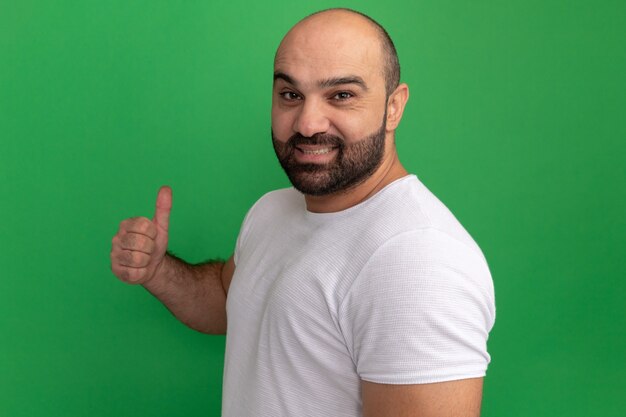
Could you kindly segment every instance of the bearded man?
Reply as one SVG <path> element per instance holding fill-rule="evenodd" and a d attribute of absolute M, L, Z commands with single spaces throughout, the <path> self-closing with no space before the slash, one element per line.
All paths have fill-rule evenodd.
<path fill-rule="evenodd" d="M 250 210 L 243 222 L 233 256 L 227 261 L 191 265 L 167 253 L 169 215 L 172 204 L 171 190 L 164 186 L 158 194 L 154 219 L 136 218 L 123 221 L 111 247 L 112 272 L 125 282 L 141 285 L 161 300 L 182 322 L 204 333 L 227 334 L 222 411 L 224 416 L 367 416 L 479 416 L 483 380 L 490 358 L 485 345 L 495 318 L 493 287 L 487 264 L 478 246 L 442 203 L 419 180 L 404 169 L 395 150 L 395 132 L 410 94 L 407 85 L 399 82 L 400 71 L 395 47 L 385 30 L 369 17 L 347 9 L 331 9 L 311 15 L 294 26 L 281 41 L 275 57 L 272 103 L 272 142 L 279 161 L 294 187 L 267 193 Z"/>

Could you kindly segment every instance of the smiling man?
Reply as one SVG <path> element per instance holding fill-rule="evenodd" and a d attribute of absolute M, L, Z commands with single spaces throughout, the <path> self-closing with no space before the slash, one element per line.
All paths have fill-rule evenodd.
<path fill-rule="evenodd" d="M 368 17 L 347 9 L 333 9 L 310 15 L 291 29 L 279 46 L 275 57 L 272 105 L 272 142 L 279 161 L 294 187 L 267 193 L 250 209 L 242 225 L 233 256 L 228 261 L 191 265 L 166 253 L 172 194 L 167 186 L 159 191 L 154 219 L 136 218 L 125 220 L 113 240 L 111 255 L 112 271 L 123 281 L 143 285 L 188 326 L 207 333 L 227 333 L 222 415 L 234 417 L 257 416 L 479 416 L 483 379 L 490 359 L 485 345 L 496 314 L 490 273 L 480 249 L 454 217 L 397 158 L 394 135 L 409 96 L 407 85 L 399 83 L 399 65 L 393 43 L 382 27 Z"/>
<path fill-rule="evenodd" d="M 317 211 L 315 205 L 321 204 L 320 211 L 335 211 L 350 207 L 394 180 L 406 175 L 396 156 L 394 141 L 394 131 L 399 122 L 408 97 L 408 88 L 405 84 L 399 85 L 399 66 L 394 46 L 385 31 L 373 21 L 359 14 L 336 10 L 316 14 L 301 22 L 288 33 L 279 46 L 275 59 L 272 111 L 272 136 L 275 149 L 280 162 L 294 186 L 306 195 L 308 210 Z M 332 207 L 326 206 L 330 199 Z"/>

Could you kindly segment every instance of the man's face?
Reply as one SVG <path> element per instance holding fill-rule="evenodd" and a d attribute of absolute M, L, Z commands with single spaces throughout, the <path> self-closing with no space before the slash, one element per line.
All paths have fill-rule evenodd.
<path fill-rule="evenodd" d="M 376 34 L 351 22 L 324 21 L 324 17 L 296 26 L 282 42 L 276 55 L 272 107 L 272 138 L 277 157 L 295 188 L 308 195 L 325 195 L 348 189 L 362 182 L 374 173 L 385 156 L 386 132 L 386 98 L 380 47 Z"/>

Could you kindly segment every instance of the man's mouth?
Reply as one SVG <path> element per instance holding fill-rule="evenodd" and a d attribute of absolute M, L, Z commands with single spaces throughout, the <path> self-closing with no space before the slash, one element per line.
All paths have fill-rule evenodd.
<path fill-rule="evenodd" d="M 300 146 L 296 146 L 296 148 L 304 154 L 307 155 L 319 155 L 326 154 L 334 150 L 336 148 L 334 147 L 326 147 L 320 148 L 316 147 Z"/>

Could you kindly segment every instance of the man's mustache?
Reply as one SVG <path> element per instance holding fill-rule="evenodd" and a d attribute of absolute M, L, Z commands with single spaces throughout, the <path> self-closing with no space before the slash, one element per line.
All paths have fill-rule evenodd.
<path fill-rule="evenodd" d="M 294 148 L 300 145 L 329 145 L 333 147 L 343 148 L 345 145 L 343 140 L 337 136 L 333 135 L 325 134 L 316 134 L 310 137 L 305 137 L 298 133 L 296 133 L 290 137 L 286 143 L 287 146 Z"/>

